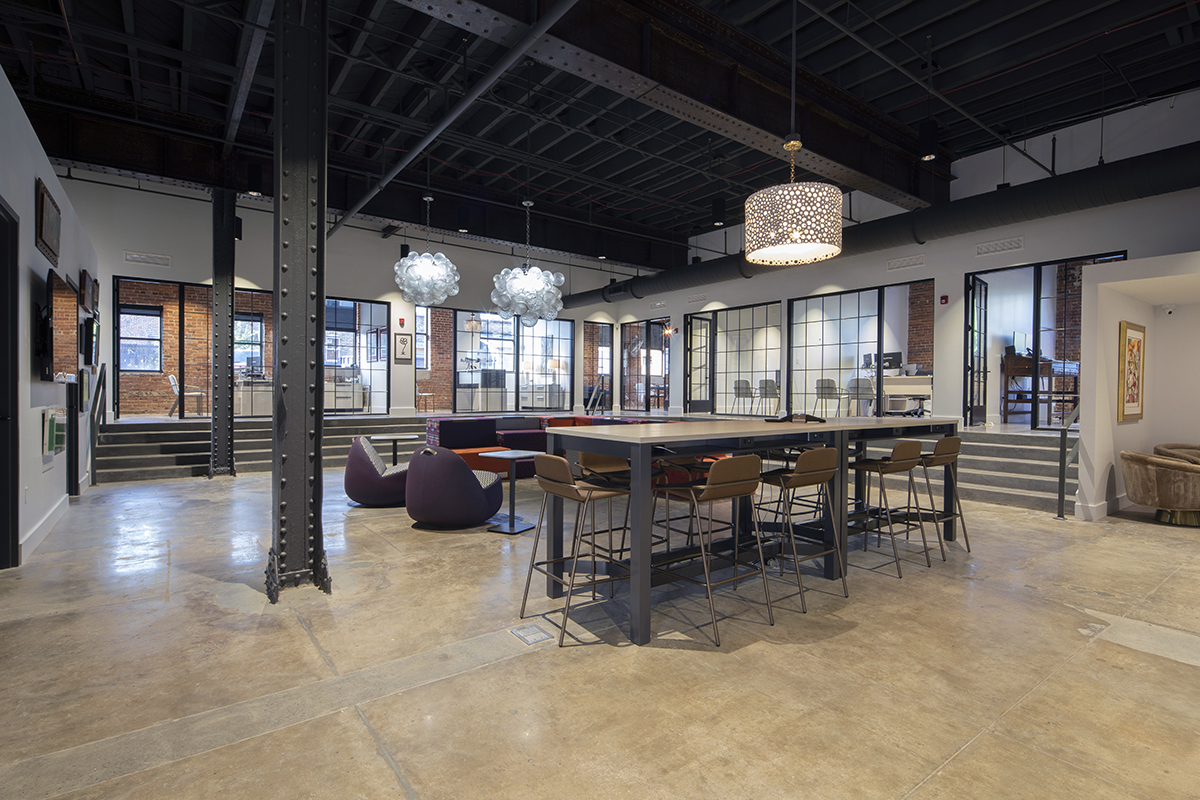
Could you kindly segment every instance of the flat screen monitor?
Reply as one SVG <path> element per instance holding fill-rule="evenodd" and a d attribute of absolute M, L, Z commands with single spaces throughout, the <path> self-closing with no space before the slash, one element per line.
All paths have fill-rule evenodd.
<path fill-rule="evenodd" d="M 900 352 L 886 352 L 882 354 L 880 365 L 882 369 L 903 369 L 903 354 Z"/>
<path fill-rule="evenodd" d="M 873 354 L 864 354 L 863 357 L 862 368 L 866 369 L 871 367 L 873 363 Z"/>

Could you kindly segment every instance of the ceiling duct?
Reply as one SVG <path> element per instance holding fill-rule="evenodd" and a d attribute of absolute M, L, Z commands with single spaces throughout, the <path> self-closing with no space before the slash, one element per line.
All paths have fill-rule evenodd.
<path fill-rule="evenodd" d="M 974 232 L 1194 188 L 1200 185 L 1200 141 L 1011 187 L 1001 192 L 992 192 L 881 219 L 844 229 L 842 254 L 828 263 L 835 266 L 839 258 L 912 245 Z M 765 274 L 797 267 L 750 264 L 741 253 L 689 266 L 671 269 L 652 276 L 638 277 L 611 284 L 600 289 L 564 296 L 563 308 L 575 308 L 603 302 L 612 303 Z"/>

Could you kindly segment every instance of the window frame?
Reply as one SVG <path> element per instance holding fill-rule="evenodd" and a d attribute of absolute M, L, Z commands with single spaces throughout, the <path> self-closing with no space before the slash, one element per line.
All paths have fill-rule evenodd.
<path fill-rule="evenodd" d="M 163 327 L 163 305 L 147 305 L 123 303 L 118 305 L 117 320 L 117 360 L 120 371 L 134 373 L 163 373 L 163 348 L 164 344 Z M 158 363 L 156 368 L 145 368 L 126 366 L 122 359 L 123 345 L 125 341 L 138 342 L 156 342 L 158 347 Z M 158 320 L 158 337 L 142 337 L 128 336 L 124 334 L 123 320 L 126 315 L 153 317 Z"/>

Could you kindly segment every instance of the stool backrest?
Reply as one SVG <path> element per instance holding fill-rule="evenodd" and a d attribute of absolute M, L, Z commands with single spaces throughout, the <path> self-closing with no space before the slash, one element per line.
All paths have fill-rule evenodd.
<path fill-rule="evenodd" d="M 952 463 L 957 460 L 961 449 L 962 437 L 952 436 L 937 440 L 933 454 L 924 457 L 923 461 L 926 466 L 942 466 Z"/>
<path fill-rule="evenodd" d="M 816 393 L 819 398 L 836 398 L 840 395 L 836 380 L 832 378 L 818 378 L 816 382 Z"/>
<path fill-rule="evenodd" d="M 761 459 L 758 455 L 748 454 L 718 460 L 712 463 L 707 480 L 696 498 L 699 503 L 750 495 L 756 491 L 760 483 Z"/>
<path fill-rule="evenodd" d="M 581 503 L 587 499 L 587 493 L 581 490 L 577 485 L 569 463 L 566 459 L 560 456 L 548 454 L 538 454 L 535 458 L 535 473 L 541 488 L 548 493 Z"/>
<path fill-rule="evenodd" d="M 838 450 L 834 448 L 828 448 L 809 449 L 800 453 L 792 473 L 783 484 L 784 488 L 796 488 L 821 484 L 825 483 L 832 479 L 837 470 Z"/>
<path fill-rule="evenodd" d="M 749 381 L 742 379 L 738 379 L 734 381 L 734 396 L 743 398 L 748 397 L 753 397 L 753 393 Z"/>
<path fill-rule="evenodd" d="M 769 398 L 775 398 L 779 397 L 779 390 L 777 385 L 773 379 L 761 379 L 759 382 L 759 393 L 760 397 Z"/>
<path fill-rule="evenodd" d="M 850 395 L 857 398 L 870 398 L 875 396 L 875 392 L 874 379 L 867 377 L 858 377 L 850 379 L 847 385 L 847 390 Z"/>
<path fill-rule="evenodd" d="M 920 463 L 921 453 L 921 442 L 913 440 L 900 440 L 894 446 L 888 464 L 881 470 L 885 473 L 901 472 L 910 470 Z"/>
<path fill-rule="evenodd" d="M 578 464 L 584 472 L 591 472 L 600 473 L 629 471 L 630 467 L 627 459 L 617 456 L 597 454 L 584 451 L 579 451 Z"/>

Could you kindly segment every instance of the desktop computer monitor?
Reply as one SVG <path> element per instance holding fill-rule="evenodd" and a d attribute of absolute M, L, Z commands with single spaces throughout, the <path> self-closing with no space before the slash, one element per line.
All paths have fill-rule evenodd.
<path fill-rule="evenodd" d="M 903 354 L 900 352 L 886 352 L 882 354 L 880 365 L 881 369 L 903 369 Z"/>
<path fill-rule="evenodd" d="M 867 369 L 871 368 L 873 363 L 873 354 L 864 354 L 863 357 L 862 368 Z"/>
<path fill-rule="evenodd" d="M 259 356 L 248 356 L 245 363 L 244 372 L 247 376 L 260 376 L 262 373 L 262 358 Z"/>

